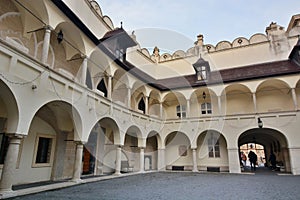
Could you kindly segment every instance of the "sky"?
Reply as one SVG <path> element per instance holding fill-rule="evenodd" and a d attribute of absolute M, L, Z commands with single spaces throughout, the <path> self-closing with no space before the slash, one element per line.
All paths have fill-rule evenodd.
<path fill-rule="evenodd" d="M 142 0 L 97 0 L 101 8 L 103 15 L 109 16 L 112 20 L 115 27 L 120 27 L 121 20 L 123 23 L 123 28 L 130 33 L 134 32 L 141 47 L 150 49 L 156 46 L 170 52 L 181 49 L 185 51 L 195 45 L 193 44 L 197 39 L 197 35 L 204 34 L 204 44 L 211 44 L 215 46 L 218 42 L 226 40 L 231 42 L 238 37 L 244 37 L 248 39 L 255 33 L 265 33 L 266 28 L 271 22 L 275 22 L 283 27 L 287 28 L 292 16 L 296 14 L 300 14 L 300 0 L 204 0 L 187 0 L 183 1 L 173 0 L 160 0 L 156 1 Z"/>

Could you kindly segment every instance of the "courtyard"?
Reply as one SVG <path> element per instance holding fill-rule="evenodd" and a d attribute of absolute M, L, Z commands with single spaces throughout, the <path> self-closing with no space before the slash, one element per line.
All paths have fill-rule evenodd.
<path fill-rule="evenodd" d="M 62 189 L 13 198 L 16 200 L 38 199 L 49 200 L 54 200 L 75 199 L 79 200 L 88 199 L 115 200 L 124 199 L 137 200 L 144 199 L 142 200 L 187 199 L 191 200 L 196 199 L 247 199 L 300 199 L 300 192 L 299 188 L 300 180 L 300 176 L 293 176 L 289 174 L 282 174 L 259 168 L 255 173 L 247 173 L 237 174 L 205 172 L 194 173 L 190 172 L 160 172 L 140 174 L 105 180 L 92 183 L 88 183 Z"/>

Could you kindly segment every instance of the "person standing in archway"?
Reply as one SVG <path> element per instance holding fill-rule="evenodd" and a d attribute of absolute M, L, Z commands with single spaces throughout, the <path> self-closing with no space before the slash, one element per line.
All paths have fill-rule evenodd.
<path fill-rule="evenodd" d="M 248 155 L 249 160 L 250 162 L 251 170 L 254 170 L 255 172 L 256 168 L 257 156 L 253 151 L 250 151 Z"/>
<path fill-rule="evenodd" d="M 269 158 L 270 163 L 271 161 L 272 168 L 271 166 L 273 172 L 274 171 L 276 170 L 276 157 L 274 153 L 272 151 Z"/>

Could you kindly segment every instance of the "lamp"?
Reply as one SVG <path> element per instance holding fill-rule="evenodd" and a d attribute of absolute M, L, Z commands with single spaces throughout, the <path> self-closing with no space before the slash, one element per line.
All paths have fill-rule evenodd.
<path fill-rule="evenodd" d="M 63 41 L 63 34 L 62 30 L 60 30 L 57 35 L 57 40 L 59 44 Z"/>
<path fill-rule="evenodd" d="M 258 127 L 261 128 L 263 127 L 263 123 L 260 117 L 258 117 Z"/>
<path fill-rule="evenodd" d="M 203 92 L 202 96 L 205 101 L 206 98 L 206 94 L 207 93 Z"/>

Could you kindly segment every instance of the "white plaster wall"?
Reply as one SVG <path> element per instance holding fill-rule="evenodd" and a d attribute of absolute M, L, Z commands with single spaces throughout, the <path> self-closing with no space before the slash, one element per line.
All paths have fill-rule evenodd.
<path fill-rule="evenodd" d="M 20 165 L 18 169 L 16 171 L 14 177 L 14 184 L 19 184 L 24 183 L 44 181 L 50 180 L 51 176 L 52 168 L 52 166 L 48 167 L 33 167 L 32 164 L 35 160 L 34 155 L 34 151 L 37 134 L 56 135 L 56 133 L 52 127 L 44 121 L 37 117 L 35 117 L 33 121 L 28 135 L 24 140 L 21 149 L 20 147 L 21 154 L 20 159 Z M 53 150 L 52 153 L 54 153 Z"/>

